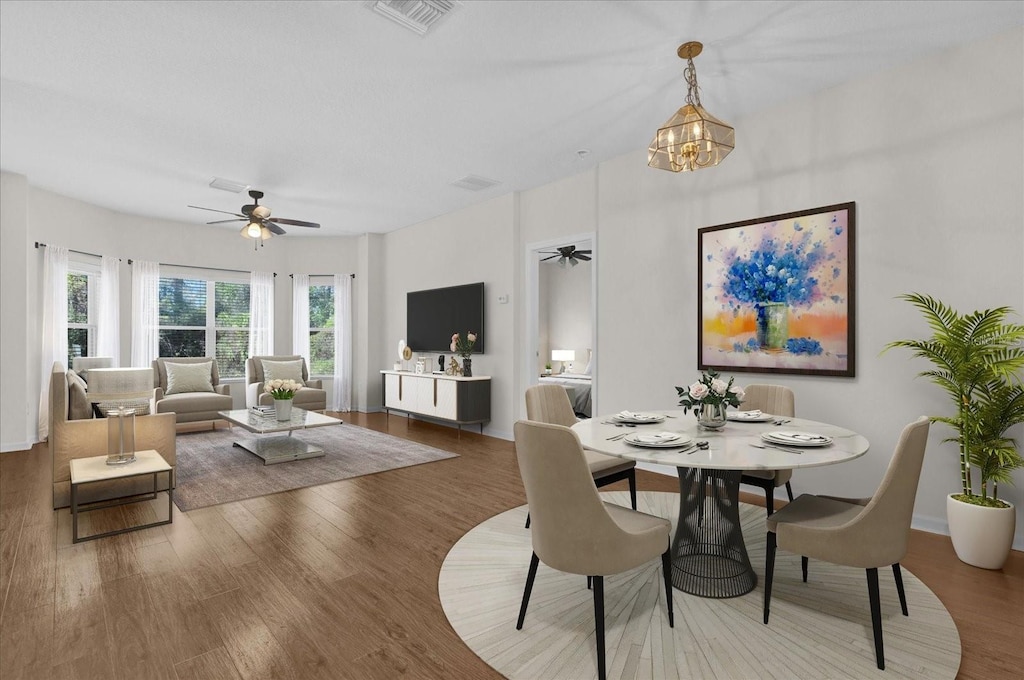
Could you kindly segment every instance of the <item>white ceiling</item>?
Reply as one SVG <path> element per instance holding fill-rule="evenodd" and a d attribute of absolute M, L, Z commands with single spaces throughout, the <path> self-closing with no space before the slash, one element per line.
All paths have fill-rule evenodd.
<path fill-rule="evenodd" d="M 464 1 L 426 36 L 421 37 L 370 11 L 368 2 L 4 2 L 0 5 L 0 168 L 29 176 L 31 184 L 125 213 L 203 224 L 217 215 L 187 208 L 188 203 L 234 212 L 248 197 L 207 187 L 214 176 L 237 180 L 264 191 L 275 216 L 322 222 L 322 230 L 288 228 L 290 235 L 339 235 L 392 231 L 491 197 L 548 183 L 629 151 L 645 149 L 654 132 L 682 103 L 686 91 L 676 47 L 687 39 L 703 41 L 706 50 L 695 61 L 705 107 L 730 123 L 752 112 L 935 52 L 1024 25 L 1024 2 L 645 2 Z M 470 173 L 502 182 L 479 193 L 453 187 L 450 183 Z"/>

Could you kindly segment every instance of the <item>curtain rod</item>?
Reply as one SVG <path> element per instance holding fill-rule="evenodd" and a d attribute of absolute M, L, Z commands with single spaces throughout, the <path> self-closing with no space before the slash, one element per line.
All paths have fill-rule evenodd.
<path fill-rule="evenodd" d="M 103 256 L 98 254 L 81 251 L 72 249 L 68 249 L 69 252 L 95 257 L 102 258 Z M 43 248 L 48 247 L 46 243 L 35 241 L 35 248 Z M 121 258 L 118 258 L 118 261 L 121 261 Z"/>
<path fill-rule="evenodd" d="M 333 277 L 335 274 L 308 274 L 308 276 L 313 277 Z M 354 274 L 350 274 L 350 278 L 354 279 L 357 276 L 353 273 Z M 289 274 L 289 277 L 294 278 L 294 274 Z"/>
<path fill-rule="evenodd" d="M 161 266 L 166 266 L 186 268 L 228 272 L 239 273 L 252 273 L 248 270 L 243 270 L 193 265 L 186 265 L 169 263 L 157 262 Z M 127 264 L 132 265 L 134 260 L 133 259 L 129 259 Z M 272 276 L 276 277 L 278 273 L 274 272 Z"/>

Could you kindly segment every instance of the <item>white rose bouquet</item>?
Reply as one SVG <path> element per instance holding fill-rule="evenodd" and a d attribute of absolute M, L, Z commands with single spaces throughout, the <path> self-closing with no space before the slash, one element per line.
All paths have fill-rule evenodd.
<path fill-rule="evenodd" d="M 272 395 L 275 400 L 281 400 L 292 399 L 296 392 L 303 386 L 299 382 L 289 379 L 274 379 L 265 383 L 264 387 L 264 391 Z"/>
<path fill-rule="evenodd" d="M 703 404 L 725 404 L 729 406 L 737 407 L 742 403 L 745 393 L 741 386 L 734 385 L 734 379 L 730 377 L 727 382 L 721 379 L 718 373 L 710 369 L 707 373 L 702 373 L 700 380 L 686 387 L 676 387 L 677 393 L 680 398 L 679 404 L 684 406 L 684 412 L 688 412 L 692 408 L 697 412 Z"/>

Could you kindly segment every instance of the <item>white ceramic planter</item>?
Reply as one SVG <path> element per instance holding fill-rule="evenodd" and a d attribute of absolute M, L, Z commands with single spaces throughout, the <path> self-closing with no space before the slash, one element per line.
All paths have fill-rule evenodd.
<path fill-rule="evenodd" d="M 1000 569 L 1007 558 L 1012 545 L 1016 518 L 1014 505 L 1010 504 L 1008 508 L 991 508 L 957 501 L 952 494 L 947 497 L 947 520 L 954 549 L 959 559 L 968 564 L 987 569 Z"/>

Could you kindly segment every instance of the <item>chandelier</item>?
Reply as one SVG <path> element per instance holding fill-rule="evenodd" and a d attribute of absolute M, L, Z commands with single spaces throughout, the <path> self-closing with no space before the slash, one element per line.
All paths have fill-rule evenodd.
<path fill-rule="evenodd" d="M 677 53 L 680 58 L 688 60 L 684 74 L 687 84 L 686 104 L 675 113 L 657 132 L 649 147 L 649 166 L 674 172 L 687 171 L 718 165 L 735 147 L 735 131 L 732 127 L 708 113 L 701 104 L 693 58 L 701 53 L 703 46 L 698 42 L 687 42 L 678 48 Z"/>

